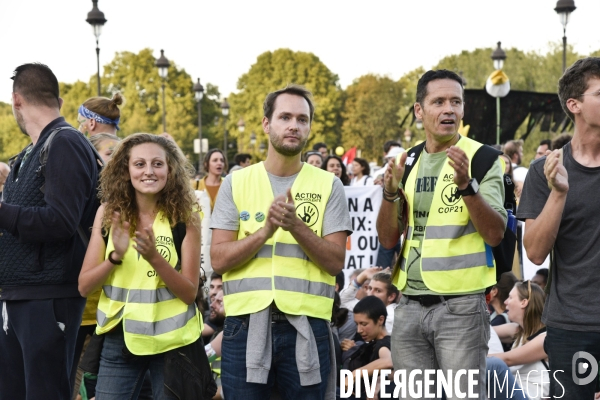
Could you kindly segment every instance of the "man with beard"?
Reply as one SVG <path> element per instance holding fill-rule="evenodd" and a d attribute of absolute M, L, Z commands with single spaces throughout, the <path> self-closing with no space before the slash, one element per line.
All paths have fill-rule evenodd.
<path fill-rule="evenodd" d="M 214 272 L 210 275 L 209 294 L 208 302 L 209 300 L 209 308 L 204 314 L 204 320 L 206 321 L 202 332 L 203 340 L 207 340 L 208 339 L 213 340 L 213 334 L 217 333 L 222 331 L 223 320 L 217 325 L 213 323 L 211 319 L 214 315 L 213 306 L 217 293 L 222 292 L 223 285 L 222 282 L 222 276 Z"/>
<path fill-rule="evenodd" d="M 78 291 L 78 278 L 86 248 L 86 242 L 98 205 L 96 188 L 98 177 L 98 167 L 90 145 L 83 135 L 65 122 L 60 113 L 59 85 L 55 76 L 47 66 L 40 64 L 24 64 L 15 70 L 13 80 L 12 106 L 14 115 L 22 132 L 31 138 L 32 143 L 18 155 L 3 190 L 3 201 L 0 205 L 0 300 L 2 327 L 0 334 L 0 399 L 28 399 L 47 398 L 67 400 L 71 398 L 71 385 L 69 381 L 73 364 L 76 337 L 85 303 Z M 49 150 L 45 171 L 41 169 L 40 152 L 52 132 L 56 132 Z"/>
<path fill-rule="evenodd" d="M 216 352 L 215 359 L 211 361 L 211 368 L 213 372 L 213 376 L 217 385 L 218 389 L 217 393 L 221 396 L 217 398 L 223 398 L 222 394 L 221 371 L 221 357 L 216 355 L 221 353 L 220 349 L 222 341 L 222 337 L 221 333 L 223 329 L 223 325 L 225 318 L 225 312 L 223 304 L 223 292 L 220 288 L 219 290 L 212 299 L 210 307 L 210 311 L 208 321 L 215 329 L 209 341 L 208 347 Z"/>
<path fill-rule="evenodd" d="M 301 86 L 291 85 L 267 95 L 263 107 L 264 114 L 262 126 L 270 141 L 266 160 L 228 176 L 222 184 L 211 222 L 212 230 L 211 259 L 214 270 L 223 275 L 224 303 L 227 316 L 224 324 L 222 354 L 222 381 L 225 398 L 264 399 L 277 387 L 283 398 L 308 399 L 323 399 L 335 389 L 335 365 L 331 366 L 331 335 L 329 325 L 335 290 L 335 277 L 343 268 L 345 257 L 345 243 L 351 227 L 343 186 L 332 174 L 301 162 L 301 153 L 309 136 L 314 110 L 310 92 Z"/>

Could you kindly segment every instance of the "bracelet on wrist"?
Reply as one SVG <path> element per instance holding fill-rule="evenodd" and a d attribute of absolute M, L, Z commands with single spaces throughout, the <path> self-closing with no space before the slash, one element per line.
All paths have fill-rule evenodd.
<path fill-rule="evenodd" d="M 115 251 L 114 250 L 110 252 L 107 259 L 108 259 L 109 262 L 114 265 L 120 265 L 124 262 L 121 260 L 116 260 L 112 257 Z"/>

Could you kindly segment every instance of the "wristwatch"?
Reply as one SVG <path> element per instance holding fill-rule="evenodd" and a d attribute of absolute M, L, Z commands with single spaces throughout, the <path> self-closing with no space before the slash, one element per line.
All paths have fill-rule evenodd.
<path fill-rule="evenodd" d="M 467 196 L 473 195 L 479 192 L 479 185 L 476 179 L 475 178 L 471 178 L 466 188 L 462 190 L 458 189 L 456 193 L 462 197 Z"/>

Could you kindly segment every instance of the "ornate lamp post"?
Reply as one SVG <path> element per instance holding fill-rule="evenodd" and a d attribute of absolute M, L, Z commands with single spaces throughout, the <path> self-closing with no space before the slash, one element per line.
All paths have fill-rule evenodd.
<path fill-rule="evenodd" d="M 168 73 L 168 69 L 170 65 L 169 61 L 164 55 L 164 50 L 161 49 L 161 56 L 156 60 L 155 65 L 159 70 L 159 74 L 162 79 L 162 116 L 163 132 L 166 132 L 166 117 L 165 94 L 165 83 Z"/>
<path fill-rule="evenodd" d="M 224 99 L 220 106 L 221 108 L 222 114 L 224 118 L 224 142 L 223 151 L 226 156 L 227 154 L 227 121 L 229 113 L 230 106 L 228 102 L 227 103 L 227 98 L 224 98 Z"/>
<path fill-rule="evenodd" d="M 100 70 L 99 57 L 99 39 L 103 26 L 107 21 L 104 16 L 104 14 L 98 8 L 97 4 L 99 0 L 92 0 L 93 6 L 92 10 L 88 14 L 86 21 L 92 26 L 94 34 L 96 38 L 97 70 L 97 88 L 98 96 L 102 95 L 101 94 Z"/>
<path fill-rule="evenodd" d="M 202 161 L 202 129 L 201 106 L 201 102 L 204 93 L 204 89 L 200 82 L 200 77 L 197 81 L 193 86 L 194 95 L 197 103 L 198 119 L 198 124 L 199 134 L 198 132 L 199 140 L 199 168 Z"/>
<path fill-rule="evenodd" d="M 497 42 L 498 47 L 492 52 L 491 58 L 493 61 L 494 68 L 497 70 L 502 70 L 504 63 L 505 58 L 506 60 L 506 55 L 505 51 L 501 47 L 501 42 Z M 500 96 L 496 96 L 497 120 L 497 136 L 496 134 L 497 139 L 496 144 L 500 144 L 500 135 L 501 131 L 500 122 Z"/>
<path fill-rule="evenodd" d="M 563 74 L 566 69 L 566 50 L 567 46 L 566 27 L 569 21 L 570 14 L 576 9 L 576 7 L 573 0 L 558 0 L 555 9 L 560 18 L 561 23 L 563 26 Z"/>

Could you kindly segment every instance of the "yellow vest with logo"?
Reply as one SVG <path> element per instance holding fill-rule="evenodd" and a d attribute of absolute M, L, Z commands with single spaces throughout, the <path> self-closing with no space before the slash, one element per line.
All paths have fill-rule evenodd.
<path fill-rule="evenodd" d="M 330 275 L 311 261 L 291 234 L 279 228 L 250 261 L 244 265 L 227 272 L 223 276 L 224 304 L 227 315 L 234 316 L 254 313 L 264 309 L 274 302 L 278 309 L 286 314 L 306 316 L 330 320 L 335 288 L 335 277 Z M 238 241 L 263 227 L 274 198 L 272 189 L 266 169 L 262 162 L 235 172 L 232 176 L 232 193 L 239 215 L 240 225 L 238 233 Z M 322 237 L 322 230 L 324 214 L 332 189 L 334 175 L 305 163 L 293 184 L 291 190 L 297 214 L 317 236 Z"/>
<path fill-rule="evenodd" d="M 103 334 L 115 328 L 122 320 L 125 343 L 130 352 L 136 355 L 149 355 L 162 353 L 194 342 L 199 338 L 202 327 L 202 318 L 195 304 L 187 305 L 172 293 L 150 264 L 132 247 L 134 242 L 130 239 L 130 245 L 123 258 L 123 263 L 115 267 L 103 285 L 97 312 L 97 323 L 96 334 Z M 178 257 L 173 240 L 171 228 L 167 219 L 163 217 L 162 213 L 158 213 L 153 225 L 153 230 L 156 240 L 156 248 L 172 267 L 178 268 Z M 114 248 L 110 231 L 105 258 Z"/>
<path fill-rule="evenodd" d="M 454 169 L 446 162 L 442 168 L 438 177 L 422 241 L 420 264 L 422 279 L 429 289 L 438 293 L 447 294 L 473 292 L 494 285 L 496 281 L 495 263 L 491 247 L 484 242 L 470 218 L 468 210 L 462 198 L 455 193 L 459 189 L 453 181 Z M 399 265 L 395 271 L 393 281 L 400 291 L 404 289 L 407 280 L 406 265 L 411 247 L 418 247 L 419 241 L 413 240 L 414 226 L 414 213 L 415 183 L 418 176 L 420 157 L 412 169 L 406 181 L 405 193 L 408 204 L 408 225 Z M 470 161 L 482 144 L 463 136 L 455 145 L 464 151 Z M 408 149 L 408 156 L 410 161 L 411 150 Z M 473 176 L 472 170 L 468 175 Z"/>

